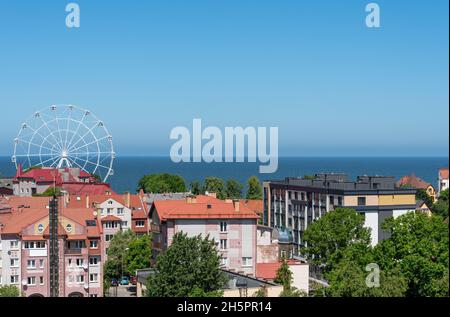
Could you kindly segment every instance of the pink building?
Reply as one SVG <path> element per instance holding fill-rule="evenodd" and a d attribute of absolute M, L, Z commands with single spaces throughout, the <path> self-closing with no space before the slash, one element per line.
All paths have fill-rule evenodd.
<path fill-rule="evenodd" d="M 154 257 L 159 252 L 166 250 L 171 244 L 174 233 L 183 232 L 191 236 L 200 235 L 214 239 L 221 256 L 223 268 L 255 276 L 256 252 L 256 230 L 258 215 L 238 200 L 221 200 L 211 196 L 200 195 L 189 197 L 184 200 L 176 200 L 154 201 L 149 214 L 151 221 L 151 231 L 153 235 L 153 245 Z"/>

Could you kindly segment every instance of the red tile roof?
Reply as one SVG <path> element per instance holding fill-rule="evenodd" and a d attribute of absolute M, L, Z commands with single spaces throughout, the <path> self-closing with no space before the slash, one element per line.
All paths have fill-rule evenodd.
<path fill-rule="evenodd" d="M 257 263 L 256 266 L 256 277 L 259 278 L 269 280 L 275 280 L 278 269 L 281 267 L 282 263 L 280 260 L 280 262 L 268 263 Z M 293 260 L 288 260 L 288 265 L 301 265 L 301 262 Z"/>
<path fill-rule="evenodd" d="M 441 168 L 439 171 L 439 175 L 441 179 L 448 179 L 449 177 L 449 169 L 447 168 Z"/>
<path fill-rule="evenodd" d="M 264 213 L 263 200 L 257 200 L 241 199 L 240 202 L 247 206 L 250 209 L 259 214 Z"/>
<path fill-rule="evenodd" d="M 62 185 L 61 183 L 61 188 L 65 191 L 66 191 L 71 195 L 103 195 L 109 193 L 113 193 L 115 194 L 108 184 L 104 183 L 93 184 L 85 183 L 63 183 Z"/>
<path fill-rule="evenodd" d="M 108 216 L 101 218 L 101 220 L 102 222 L 107 221 L 121 221 L 121 219 L 113 215 L 108 215 Z"/>
<path fill-rule="evenodd" d="M 239 203 L 239 211 L 235 210 L 234 203 L 207 196 L 202 195 L 195 197 L 195 201 L 189 202 L 186 200 L 172 200 L 156 201 L 152 204 L 162 222 L 168 219 L 224 219 L 222 218 L 231 219 L 259 219 L 258 215 L 246 206 Z"/>
<path fill-rule="evenodd" d="M 431 184 L 424 181 L 418 177 L 413 174 L 412 175 L 404 176 L 396 183 L 397 187 L 405 186 L 410 186 L 417 189 L 427 189 Z"/>

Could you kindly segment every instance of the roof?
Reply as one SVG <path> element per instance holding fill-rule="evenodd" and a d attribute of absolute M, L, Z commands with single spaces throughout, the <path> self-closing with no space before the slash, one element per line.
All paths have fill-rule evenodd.
<path fill-rule="evenodd" d="M 431 184 L 427 182 L 424 181 L 418 177 L 413 174 L 411 175 L 403 176 L 396 184 L 397 187 L 408 186 L 418 189 L 427 189 Z"/>
<path fill-rule="evenodd" d="M 225 201 L 212 197 L 203 195 L 199 195 L 194 198 L 188 198 L 185 200 L 174 200 L 154 201 L 152 209 L 156 210 L 159 217 L 162 221 L 169 219 L 259 219 L 259 216 L 245 205 L 239 204 L 239 211 L 236 211 L 234 201 Z"/>
<path fill-rule="evenodd" d="M 282 266 L 282 261 L 279 262 L 267 263 L 257 263 L 256 266 L 256 277 L 268 280 L 275 280 L 278 269 Z M 289 260 L 287 261 L 288 265 L 301 265 L 303 264 L 299 261 L 293 260 Z"/>
<path fill-rule="evenodd" d="M 37 183 L 54 183 L 58 184 L 69 183 L 76 183 L 85 182 L 86 179 L 89 178 L 91 183 L 94 182 L 94 178 L 88 173 L 79 168 L 61 168 L 39 167 L 33 168 L 23 171 L 22 167 L 23 166 L 19 165 L 14 180 L 17 181 L 20 179 L 33 179 Z"/>
<path fill-rule="evenodd" d="M 245 199 L 241 199 L 240 202 L 247 206 L 250 209 L 259 214 L 264 212 L 264 209 L 263 200 L 255 200 Z"/>
<path fill-rule="evenodd" d="M 110 187 L 109 184 L 103 183 L 93 183 L 95 184 L 87 183 L 79 183 L 75 182 L 77 183 L 65 183 L 61 184 L 61 188 L 66 191 L 71 195 L 101 195 L 109 193 L 114 193 Z"/>
<path fill-rule="evenodd" d="M 449 177 L 449 168 L 441 168 L 439 171 L 439 177 L 442 179 L 448 179 Z"/>
<path fill-rule="evenodd" d="M 117 217 L 112 215 L 108 215 L 108 216 L 101 218 L 101 220 L 102 222 L 107 221 L 121 221 L 121 219 Z"/>

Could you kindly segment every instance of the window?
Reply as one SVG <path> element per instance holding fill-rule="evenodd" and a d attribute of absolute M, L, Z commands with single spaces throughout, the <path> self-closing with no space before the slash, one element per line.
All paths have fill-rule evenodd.
<path fill-rule="evenodd" d="M 223 221 L 221 221 L 220 224 L 220 232 L 222 233 L 226 233 L 227 231 L 227 222 Z"/>
<path fill-rule="evenodd" d="M 76 282 L 80 284 L 84 283 L 84 275 L 77 275 L 76 278 Z"/>
<path fill-rule="evenodd" d="M 96 257 L 91 257 L 89 260 L 90 265 L 98 265 L 98 258 Z"/>
<path fill-rule="evenodd" d="M 107 213 L 108 215 L 112 213 L 113 213 L 113 208 L 107 208 Z"/>
<path fill-rule="evenodd" d="M 128 226 L 128 222 L 126 221 L 122 221 L 122 227 L 127 227 Z"/>
<path fill-rule="evenodd" d="M 37 242 L 32 241 L 28 242 L 27 240 L 24 244 L 24 248 L 27 249 L 44 249 L 45 247 L 45 242 L 41 241 L 35 241 Z"/>
<path fill-rule="evenodd" d="M 73 241 L 68 241 L 68 248 L 71 249 L 78 249 L 85 248 L 85 241 L 83 240 L 77 240 Z"/>
<path fill-rule="evenodd" d="M 27 268 L 30 269 L 35 269 L 36 267 L 36 261 L 34 260 L 28 260 L 27 263 Z"/>
<path fill-rule="evenodd" d="M 91 240 L 90 243 L 90 248 L 95 249 L 99 248 L 98 247 L 98 241 L 96 240 Z"/>
<path fill-rule="evenodd" d="M 105 227 L 108 228 L 117 228 L 118 226 L 118 222 L 116 221 L 108 221 L 105 223 Z"/>
<path fill-rule="evenodd" d="M 145 225 L 145 221 L 143 220 L 137 220 L 136 223 L 136 227 L 144 227 Z"/>
<path fill-rule="evenodd" d="M 228 258 L 224 257 L 222 258 L 221 259 L 221 266 L 227 266 L 228 264 Z"/>
<path fill-rule="evenodd" d="M 66 227 L 66 231 L 70 233 L 71 231 L 72 233 L 72 229 L 73 229 L 71 224 L 67 224 Z"/>
<path fill-rule="evenodd" d="M 222 250 L 226 250 L 227 248 L 227 240 L 225 239 L 221 239 L 220 242 L 220 249 Z"/>
<path fill-rule="evenodd" d="M 105 237 L 105 241 L 111 241 L 113 237 L 113 235 L 111 234 L 106 234 Z"/>
<path fill-rule="evenodd" d="M 19 244 L 17 240 L 12 240 L 14 241 L 10 241 L 10 249 L 15 250 L 17 250 L 19 248 Z"/>
<path fill-rule="evenodd" d="M 40 275 L 39 280 L 40 285 L 44 285 L 44 278 L 45 277 L 41 276 Z"/>
<path fill-rule="evenodd" d="M 40 268 L 44 268 L 44 261 L 45 260 L 41 259 L 39 261 L 39 266 Z"/>
<path fill-rule="evenodd" d="M 244 266 L 248 267 L 253 265 L 252 257 L 244 257 L 242 258 L 243 266 Z"/>
<path fill-rule="evenodd" d="M 124 208 L 117 208 L 117 214 L 119 215 L 123 215 L 124 213 Z"/>
<path fill-rule="evenodd" d="M 79 267 L 83 267 L 84 263 L 84 259 L 80 258 L 77 258 L 76 261 L 76 266 Z"/>
<path fill-rule="evenodd" d="M 33 286 L 36 285 L 36 278 L 34 277 L 28 277 L 27 281 L 27 285 Z"/>
<path fill-rule="evenodd" d="M 357 205 L 360 206 L 365 206 L 366 204 L 366 197 L 358 197 L 357 200 Z"/>
<path fill-rule="evenodd" d="M 20 267 L 19 266 L 19 259 L 15 258 L 11 258 L 10 261 L 10 266 L 14 268 Z"/>
<path fill-rule="evenodd" d="M 90 273 L 89 280 L 91 282 L 98 282 L 98 274 L 96 273 L 92 273 L 91 275 Z"/>
<path fill-rule="evenodd" d="M 44 227 L 43 224 L 39 224 L 38 227 L 38 232 L 41 233 L 44 231 Z"/>
<path fill-rule="evenodd" d="M 14 285 L 17 285 L 19 282 L 19 276 L 17 275 L 11 275 L 10 278 L 10 283 Z"/>

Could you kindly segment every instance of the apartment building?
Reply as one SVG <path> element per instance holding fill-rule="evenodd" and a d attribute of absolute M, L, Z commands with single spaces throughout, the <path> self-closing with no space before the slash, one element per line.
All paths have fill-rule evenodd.
<path fill-rule="evenodd" d="M 447 168 L 442 168 L 439 170 L 438 177 L 438 194 L 442 191 L 443 191 L 449 188 L 449 169 Z"/>
<path fill-rule="evenodd" d="M 103 265 L 107 258 L 107 249 L 112 238 L 118 231 L 131 229 L 138 234 L 147 233 L 148 228 L 147 209 L 142 196 L 126 194 L 127 195 L 99 195 L 95 196 L 83 195 L 67 195 L 59 198 L 58 206 L 59 218 L 58 236 L 59 256 L 59 297 L 92 297 L 103 296 Z M 24 292 L 25 296 L 42 297 L 50 296 L 50 270 L 49 197 L 5 197 L 0 199 L 0 285 L 15 285 Z M 143 217 L 145 221 L 143 228 L 140 224 Z"/>
<path fill-rule="evenodd" d="M 387 238 L 387 233 L 381 229 L 381 225 L 385 219 L 391 216 L 397 217 L 410 211 L 414 211 L 416 207 L 415 194 L 416 190 L 412 188 L 396 188 L 394 177 L 372 176 L 360 176 L 354 181 L 349 181 L 346 174 L 317 174 L 311 178 L 288 178 L 277 181 L 266 181 L 263 186 L 264 194 L 264 207 L 263 224 L 274 228 L 278 228 L 289 233 L 292 249 L 292 255 L 299 255 L 299 248 L 305 246 L 303 235 L 308 226 L 314 221 L 338 207 L 346 207 L 354 209 L 364 215 L 366 227 L 371 228 L 372 245 L 376 245 L 381 240 Z"/>
<path fill-rule="evenodd" d="M 154 201 L 149 214 L 151 230 L 153 237 L 153 249 L 155 259 L 159 252 L 166 250 L 171 244 L 174 235 L 179 232 L 183 232 L 191 236 L 203 235 L 215 240 L 218 249 L 221 255 L 222 267 L 234 271 L 255 276 L 257 252 L 256 231 L 258 215 L 238 200 L 222 200 L 215 198 L 213 194 L 209 195 L 190 196 L 183 200 L 170 200 Z"/>

